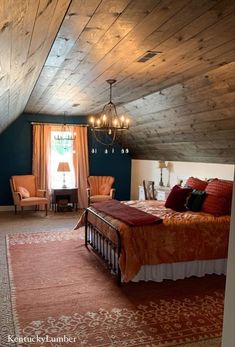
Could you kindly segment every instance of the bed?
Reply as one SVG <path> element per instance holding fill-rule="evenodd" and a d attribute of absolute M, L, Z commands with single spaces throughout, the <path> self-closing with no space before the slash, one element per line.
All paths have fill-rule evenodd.
<path fill-rule="evenodd" d="M 106 263 L 112 272 L 116 274 L 119 286 L 122 282 L 147 280 L 161 281 L 164 279 L 177 279 L 193 276 L 203 276 L 208 273 L 225 274 L 230 222 L 230 215 L 215 217 L 209 213 L 185 211 L 187 212 L 177 212 L 165 207 L 162 201 L 150 201 L 131 201 L 121 202 L 122 205 L 134 208 L 160 218 L 163 222 L 137 226 L 132 226 L 99 210 L 93 206 L 87 208 L 84 216 L 85 232 L 85 243 L 86 247 L 92 247 L 102 258 Z"/>

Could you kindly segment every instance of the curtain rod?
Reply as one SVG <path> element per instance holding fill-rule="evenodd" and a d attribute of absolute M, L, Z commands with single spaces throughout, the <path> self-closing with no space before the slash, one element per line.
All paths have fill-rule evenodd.
<path fill-rule="evenodd" d="M 82 124 L 66 123 L 59 123 L 43 122 L 30 122 L 31 125 L 53 125 L 64 126 L 62 125 L 74 126 L 89 127 L 89 124 Z"/>

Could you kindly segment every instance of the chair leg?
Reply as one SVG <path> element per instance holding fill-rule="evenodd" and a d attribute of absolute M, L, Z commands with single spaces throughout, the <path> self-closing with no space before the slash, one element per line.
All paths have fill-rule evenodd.
<path fill-rule="evenodd" d="M 24 212 L 24 208 L 25 207 L 21 206 L 21 216 L 23 217 Z"/>
<path fill-rule="evenodd" d="M 14 205 L 15 210 L 15 214 L 17 214 L 17 205 Z"/>
<path fill-rule="evenodd" d="M 45 214 L 47 217 L 48 211 L 48 205 L 46 203 L 45 208 Z"/>

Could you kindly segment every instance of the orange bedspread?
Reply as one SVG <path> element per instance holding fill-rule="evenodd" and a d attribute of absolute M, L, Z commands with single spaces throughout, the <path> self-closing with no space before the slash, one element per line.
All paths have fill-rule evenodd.
<path fill-rule="evenodd" d="M 119 229 L 122 242 L 122 249 L 119 263 L 124 282 L 129 282 L 138 272 L 142 265 L 155 265 L 165 263 L 182 262 L 196 260 L 203 260 L 227 258 L 228 239 L 229 235 L 230 216 L 215 217 L 209 214 L 201 212 L 197 213 L 189 211 L 185 212 L 176 212 L 170 209 L 164 207 L 164 202 L 158 201 L 130 201 L 124 203 L 142 210 L 157 216 L 163 219 L 163 223 L 156 225 L 150 225 L 144 226 L 132 227 L 107 215 L 107 219 L 113 223 Z M 92 219 L 92 223 L 101 224 L 96 218 L 90 216 L 87 218 Z M 110 230 L 106 230 L 110 237 L 112 237 Z M 105 214 L 99 213 L 103 216 Z"/>

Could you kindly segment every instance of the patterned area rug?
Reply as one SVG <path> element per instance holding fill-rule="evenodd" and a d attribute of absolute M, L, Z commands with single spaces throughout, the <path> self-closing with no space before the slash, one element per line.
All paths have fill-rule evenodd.
<path fill-rule="evenodd" d="M 207 346 L 209 339 L 220 336 L 222 331 L 224 288 L 225 276 L 211 276 L 159 283 L 129 283 L 120 288 L 116 284 L 115 278 L 106 270 L 98 258 L 90 251 L 85 248 L 80 230 L 71 232 L 56 232 L 7 235 L 8 259 L 11 287 L 11 293 L 16 332 L 16 336 L 8 337 L 20 346 L 36 347 L 47 346 L 115 347 L 143 346 L 147 347 L 174 346 L 183 344 Z"/>

